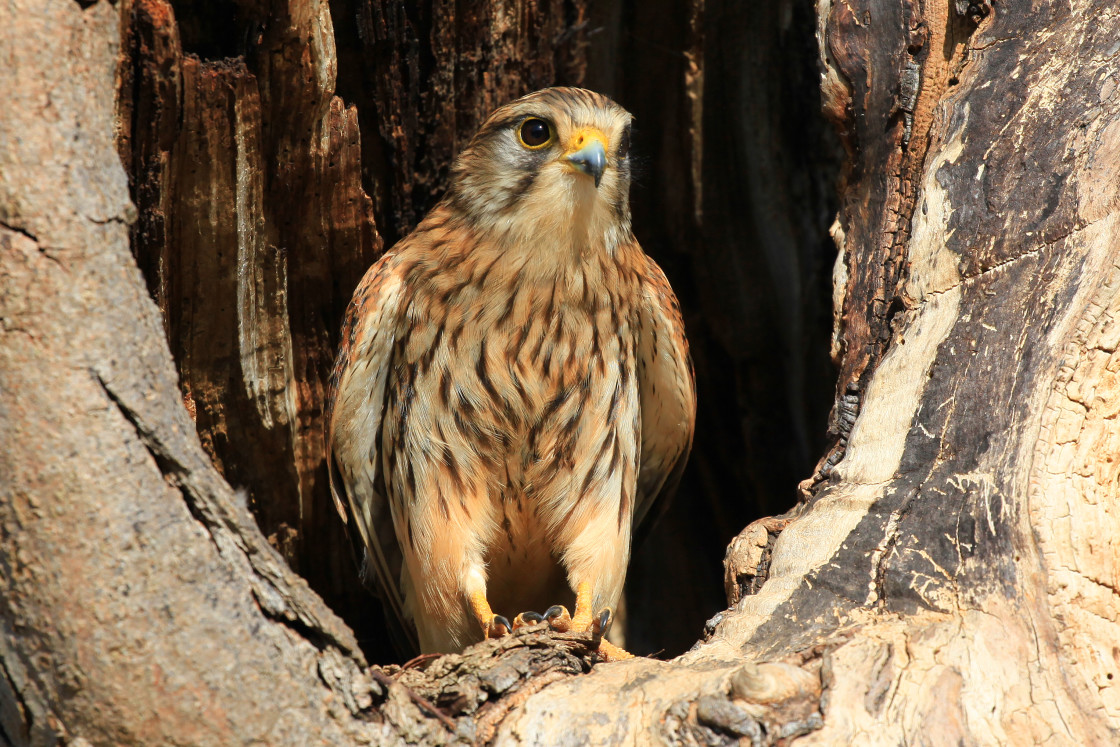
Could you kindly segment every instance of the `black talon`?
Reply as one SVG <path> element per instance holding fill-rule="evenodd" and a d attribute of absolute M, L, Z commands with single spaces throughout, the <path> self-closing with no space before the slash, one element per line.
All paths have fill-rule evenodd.
<path fill-rule="evenodd" d="M 491 624 L 495 627 L 503 625 L 507 634 L 512 631 L 512 626 L 508 619 L 501 615 L 495 615 Z"/>
<path fill-rule="evenodd" d="M 565 608 L 561 605 L 554 605 L 544 612 L 543 619 L 551 620 L 563 614 Z"/>
<path fill-rule="evenodd" d="M 536 624 L 544 621 L 544 616 L 539 613 L 530 611 L 521 613 L 520 616 L 523 621 L 530 624 Z"/>
<path fill-rule="evenodd" d="M 609 608 L 603 610 L 600 614 L 598 620 L 598 624 L 596 632 L 598 636 L 606 636 L 608 633 L 613 623 L 613 616 L 611 611 Z"/>

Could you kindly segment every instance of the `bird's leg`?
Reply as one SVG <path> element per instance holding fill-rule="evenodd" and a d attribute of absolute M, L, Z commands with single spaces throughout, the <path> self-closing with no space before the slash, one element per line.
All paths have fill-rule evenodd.
<path fill-rule="evenodd" d="M 485 639 L 500 637 L 509 633 L 514 628 L 504 616 L 494 614 L 483 591 L 474 591 L 469 595 L 470 605 L 482 629 Z"/>
<path fill-rule="evenodd" d="M 575 616 L 570 615 L 565 605 L 553 605 L 544 615 L 552 628 L 560 632 L 585 632 L 590 629 L 593 617 L 591 584 L 587 582 L 580 582 L 577 586 Z"/>
<path fill-rule="evenodd" d="M 571 620 L 571 626 L 574 631 L 579 632 L 584 632 L 591 628 L 593 615 L 592 606 L 592 596 L 591 583 L 584 581 L 578 584 L 576 597 L 575 612 Z"/>

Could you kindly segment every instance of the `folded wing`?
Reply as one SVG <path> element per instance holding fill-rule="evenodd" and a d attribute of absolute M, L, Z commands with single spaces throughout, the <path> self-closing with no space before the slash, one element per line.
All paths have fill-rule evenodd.
<path fill-rule="evenodd" d="M 695 378 L 679 304 L 663 272 L 652 259 L 645 257 L 643 276 L 638 349 L 638 374 L 640 390 L 642 448 L 634 520 L 636 541 L 640 541 L 667 505 L 667 499 L 675 490 L 691 448 L 696 414 Z"/>
<path fill-rule="evenodd" d="M 392 255 L 386 255 L 367 272 L 356 290 L 345 317 L 339 354 L 332 375 L 327 410 L 327 459 L 330 470 L 330 486 L 336 507 L 351 532 L 356 530 L 365 550 L 364 581 L 372 581 L 384 604 L 396 637 L 405 636 L 404 644 L 416 649 L 415 630 L 408 620 L 400 586 L 400 575 L 403 558 L 395 534 L 390 508 L 379 473 L 382 467 L 380 434 L 387 382 L 390 373 L 403 287 Z"/>

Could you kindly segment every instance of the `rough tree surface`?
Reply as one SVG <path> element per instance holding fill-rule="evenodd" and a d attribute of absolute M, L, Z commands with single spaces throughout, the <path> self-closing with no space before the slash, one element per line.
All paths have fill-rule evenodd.
<path fill-rule="evenodd" d="M 232 2 L 18 0 L 0 7 L 0 619 L 0 740 L 13 744 L 601 744 L 1114 744 L 1120 741 L 1120 557 L 1112 548 L 1120 470 L 1120 9 L 1115 0 L 1034 5 L 862 0 L 816 4 L 824 106 L 846 152 L 835 241 L 833 357 L 840 370 L 829 450 L 812 439 L 814 400 L 831 380 L 813 287 L 829 212 L 827 142 L 809 122 L 815 113 L 782 99 L 782 83 L 808 86 L 811 54 L 790 31 L 811 20 L 794 6 L 746 9 L 700 0 L 639 13 L 631 3 L 498 3 L 481 10 L 365 0 Z M 693 468 L 676 511 L 639 559 L 629 596 L 632 639 L 652 646 L 698 637 L 716 575 L 693 552 L 735 523 L 792 506 L 798 477 L 803 500 L 785 515 L 751 523 L 728 548 L 726 584 L 731 608 L 712 619 L 699 646 L 674 659 L 595 664 L 590 639 L 531 630 L 450 656 L 382 668 L 375 605 L 361 593 L 323 488 L 320 409 L 339 314 L 363 269 L 438 197 L 449 158 L 493 104 L 554 82 L 581 82 L 614 94 L 636 112 L 654 163 L 634 194 L 637 232 L 678 283 L 697 353 L 703 408 Z"/>

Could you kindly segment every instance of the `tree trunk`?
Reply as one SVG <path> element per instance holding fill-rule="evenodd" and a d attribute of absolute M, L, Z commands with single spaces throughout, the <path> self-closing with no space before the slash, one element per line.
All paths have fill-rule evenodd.
<path fill-rule="evenodd" d="M 1120 562 L 1115 551 L 1120 389 L 1120 67 L 1115 0 L 1049 6 L 860 0 L 816 5 L 824 107 L 845 151 L 837 221 L 831 370 L 826 305 L 833 143 L 817 114 L 812 15 L 807 5 L 558 1 L 481 5 L 331 0 L 82 1 L 12 2 L 0 10 L 0 421 L 0 734 L 8 744 L 609 743 L 1115 744 L 1120 738 Z M 630 647 L 676 653 L 704 633 L 702 643 L 678 658 L 595 665 L 590 639 L 530 631 L 405 668 L 369 666 L 391 660 L 375 601 L 362 590 L 325 488 L 321 433 L 324 389 L 344 304 L 364 269 L 439 198 L 452 156 L 492 107 L 529 90 L 556 83 L 589 85 L 614 96 L 637 115 L 635 150 L 650 160 L 633 193 L 636 234 L 667 271 L 683 301 L 700 379 L 701 410 L 694 456 L 674 509 L 635 560 L 627 590 Z M 725 580 L 731 608 L 720 614 L 720 549 L 749 520 L 750 524 L 728 548 Z"/>

